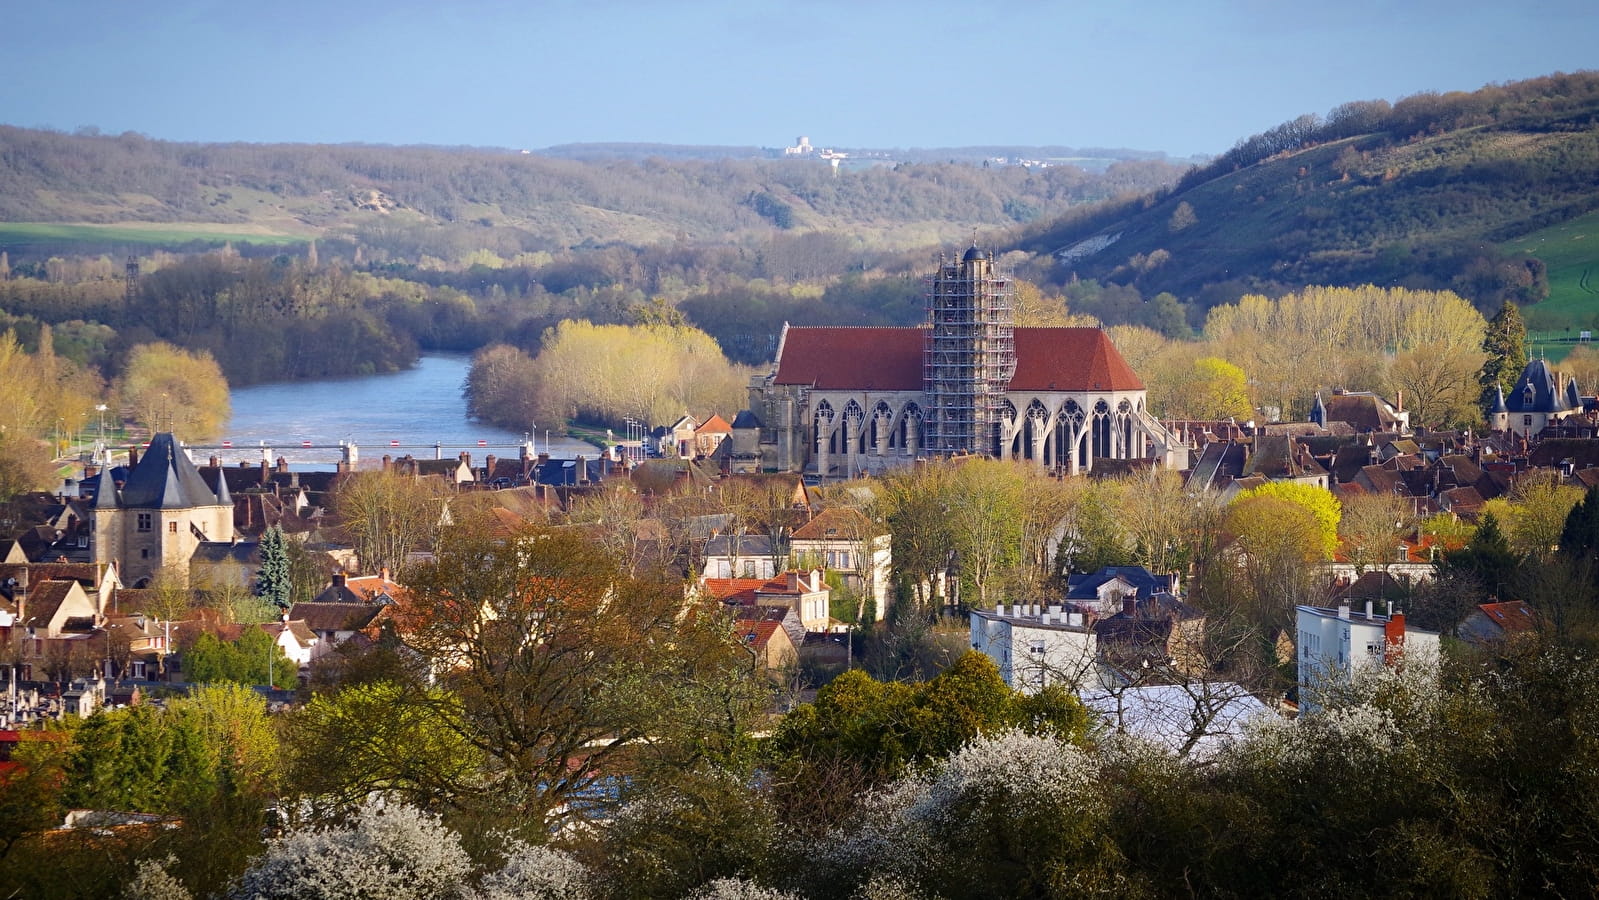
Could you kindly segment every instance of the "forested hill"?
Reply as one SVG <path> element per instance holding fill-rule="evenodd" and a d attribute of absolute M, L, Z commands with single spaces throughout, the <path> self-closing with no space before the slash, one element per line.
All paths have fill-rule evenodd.
<path fill-rule="evenodd" d="M 1078 277 L 1136 286 L 1145 298 L 1163 290 L 1208 307 L 1252 290 L 1269 292 L 1311 284 L 1375 284 L 1454 289 L 1488 310 L 1506 298 L 1535 303 L 1547 291 L 1541 262 L 1498 246 L 1520 236 L 1599 210 L 1599 72 L 1580 72 L 1487 87 L 1472 93 L 1422 94 L 1397 101 L 1347 102 L 1324 117 L 1307 115 L 1245 140 L 1210 164 L 1187 173 L 1172 189 L 1028 228 L 1020 248 L 1059 257 L 1053 275 L 1064 283 Z"/>
<path fill-rule="evenodd" d="M 1160 159 L 1130 160 L 1093 173 L 1071 165 L 1035 168 L 918 163 L 834 170 L 821 161 L 664 159 L 583 161 L 497 150 L 351 145 L 188 144 L 157 141 L 132 133 L 115 136 L 58 133 L 0 126 L 0 222 L 217 223 L 270 233 L 313 237 L 370 232 L 417 224 L 494 228 L 499 249 L 538 251 L 619 242 L 637 245 L 677 240 L 722 241 L 747 232 L 813 228 L 851 232 L 901 246 L 931 244 L 976 227 L 995 229 L 1059 215 L 1069 208 L 1174 182 L 1183 168 Z"/>

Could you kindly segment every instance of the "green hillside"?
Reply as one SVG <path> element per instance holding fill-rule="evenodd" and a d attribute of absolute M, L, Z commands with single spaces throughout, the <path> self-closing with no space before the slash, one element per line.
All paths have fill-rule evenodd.
<path fill-rule="evenodd" d="M 1309 115 L 1242 141 L 1229 153 L 1185 176 L 1177 185 L 1110 208 L 1085 211 L 1022 232 L 1021 248 L 1057 256 L 1052 278 L 1063 283 L 1077 277 L 1136 287 L 1147 297 L 1164 290 L 1204 307 L 1234 299 L 1243 291 L 1278 291 L 1310 284 L 1360 284 L 1454 289 L 1486 310 L 1509 298 L 1528 304 L 1545 298 L 1548 278 L 1560 282 L 1556 301 L 1581 304 L 1564 286 L 1570 274 L 1599 263 L 1579 245 L 1562 251 L 1572 258 L 1525 253 L 1517 238 L 1578 221 L 1599 208 L 1599 73 L 1585 72 L 1488 87 L 1479 91 L 1345 104 L 1323 118 Z"/>
<path fill-rule="evenodd" d="M 1500 247 L 1507 252 L 1535 257 L 1546 266 L 1549 289 L 1549 298 L 1527 311 L 1526 317 L 1529 327 L 1535 330 L 1557 330 L 1565 328 L 1599 330 L 1599 212 L 1594 212 L 1526 235 L 1504 243 Z"/>
<path fill-rule="evenodd" d="M 1162 159 L 1129 159 L 1095 172 L 1072 166 L 987 168 L 959 163 L 907 163 L 838 170 L 813 160 L 669 158 L 575 160 L 501 150 L 347 145 L 187 144 L 152 140 L 139 135 L 75 135 L 0 126 L 0 222 L 26 223 L 0 232 L 0 249 L 77 241 L 142 241 L 157 232 L 44 231 L 42 224 L 163 227 L 170 241 L 338 238 L 382 245 L 396 233 L 424 227 L 435 231 L 430 240 L 493 249 L 503 255 L 624 244 L 749 241 L 778 232 L 818 229 L 857 235 L 876 246 L 911 247 L 968 237 L 974 227 L 995 232 L 1129 192 L 1142 192 L 1175 182 L 1184 168 Z"/>

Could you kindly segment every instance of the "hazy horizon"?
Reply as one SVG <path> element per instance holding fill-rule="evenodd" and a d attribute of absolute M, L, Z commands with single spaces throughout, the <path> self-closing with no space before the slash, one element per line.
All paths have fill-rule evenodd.
<path fill-rule="evenodd" d="M 0 120 L 17 126 L 140 132 L 162 140 L 215 142 L 415 144 L 539 149 L 578 142 L 778 147 L 804 133 L 819 147 L 925 148 L 987 145 L 1125 148 L 1182 157 L 1223 152 L 1238 140 L 1304 113 L 1323 114 L 1342 102 L 1476 89 L 1486 84 L 1594 67 L 1599 7 L 1575 0 L 1507 4 L 1356 1 L 1333 8 L 1244 0 L 1200 6 L 1169 0 L 1088 10 L 1041 2 L 989 7 L 968 2 L 699 2 L 462 0 L 458 3 L 284 0 L 270 5 L 206 0 L 175 0 L 152 9 L 99 0 L 56 4 L 19 4 L 5 16 L 14 40 L 0 63 Z"/>

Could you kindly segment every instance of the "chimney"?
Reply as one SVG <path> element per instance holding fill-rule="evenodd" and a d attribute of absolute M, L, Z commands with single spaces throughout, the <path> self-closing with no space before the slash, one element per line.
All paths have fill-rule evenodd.
<path fill-rule="evenodd" d="M 288 473 L 288 464 L 285 457 L 279 456 L 276 462 L 276 470 L 280 473 Z"/>
<path fill-rule="evenodd" d="M 220 458 L 214 454 L 209 457 L 208 463 L 208 467 L 213 468 L 220 468 Z"/>
<path fill-rule="evenodd" d="M 540 452 L 537 456 L 537 461 L 539 465 L 547 464 L 550 460 L 550 454 L 547 452 Z"/>
<path fill-rule="evenodd" d="M 260 484 L 265 485 L 269 484 L 271 480 L 270 476 L 271 471 L 268 463 L 264 458 L 260 464 Z"/>
<path fill-rule="evenodd" d="M 485 481 L 489 480 L 493 478 L 498 459 L 495 454 L 488 454 L 485 459 Z"/>
<path fill-rule="evenodd" d="M 1397 663 L 1404 652 L 1405 642 L 1405 618 L 1403 613 L 1393 613 L 1384 627 L 1385 648 L 1385 662 L 1392 664 Z"/>
<path fill-rule="evenodd" d="M 1373 619 L 1374 614 L 1373 609 L 1373 601 L 1368 599 L 1365 605 L 1365 616 L 1368 621 Z"/>
<path fill-rule="evenodd" d="M 332 579 L 332 587 L 343 587 L 346 585 L 347 577 L 345 573 L 341 571 L 333 574 Z"/>
<path fill-rule="evenodd" d="M 392 462 L 392 456 L 389 454 L 384 454 L 381 459 L 381 469 L 386 472 L 389 470 Z"/>
<path fill-rule="evenodd" d="M 384 582 L 389 582 L 391 579 L 391 570 L 386 566 L 380 567 L 380 579 Z"/>
<path fill-rule="evenodd" d="M 1337 607 L 1337 617 L 1342 620 L 1346 621 L 1350 619 L 1350 607 L 1345 604 Z"/>
<path fill-rule="evenodd" d="M 578 455 L 575 460 L 575 478 L 577 484 L 588 484 L 587 471 L 587 461 L 584 455 Z"/>
<path fill-rule="evenodd" d="M 1403 402 L 1403 393 L 1402 389 L 1396 390 L 1396 412 L 1402 413 L 1404 411 Z"/>
<path fill-rule="evenodd" d="M 1129 617 L 1134 617 L 1136 614 L 1136 595 L 1130 594 L 1123 597 L 1122 610 L 1123 614 Z"/>
<path fill-rule="evenodd" d="M 128 467 L 130 470 L 137 465 L 139 458 L 139 448 L 130 445 L 128 452 L 129 459 L 128 463 Z"/>

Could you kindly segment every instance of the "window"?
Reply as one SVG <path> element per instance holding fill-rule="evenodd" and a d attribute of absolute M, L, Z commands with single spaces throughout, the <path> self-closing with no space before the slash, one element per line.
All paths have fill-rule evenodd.
<path fill-rule="evenodd" d="M 178 523 L 175 521 L 168 523 L 169 527 L 169 533 L 176 534 L 178 531 Z"/>
<path fill-rule="evenodd" d="M 755 578 L 755 564 L 754 560 L 744 560 L 744 578 Z"/>
<path fill-rule="evenodd" d="M 1045 652 L 1045 641 L 1042 639 L 1031 639 L 1029 647 L 1030 654 L 1040 655 Z"/>
<path fill-rule="evenodd" d="M 152 513 L 137 513 L 137 530 L 140 532 L 148 532 L 152 530 Z"/>
<path fill-rule="evenodd" d="M 141 555 L 141 559 L 148 559 L 149 555 L 149 550 L 146 548 L 140 551 Z"/>
<path fill-rule="evenodd" d="M 1532 424 L 1532 415 L 1525 415 L 1523 423 L 1525 427 L 1529 428 Z"/>
<path fill-rule="evenodd" d="M 1383 659 L 1384 651 L 1383 642 L 1368 642 L 1366 649 L 1368 659 L 1379 662 Z"/>

